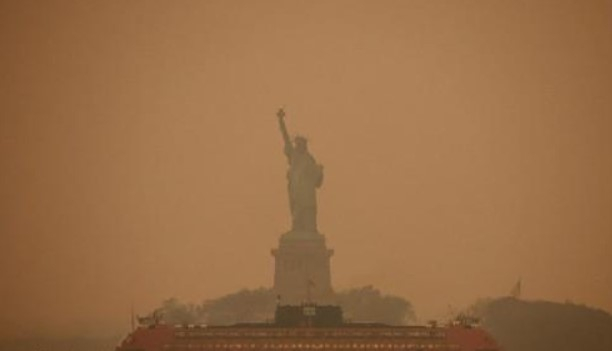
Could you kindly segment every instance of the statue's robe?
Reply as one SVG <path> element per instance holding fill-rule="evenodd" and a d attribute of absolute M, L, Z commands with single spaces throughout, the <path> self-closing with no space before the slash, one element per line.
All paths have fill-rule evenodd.
<path fill-rule="evenodd" d="M 316 162 L 313 156 L 306 151 L 300 152 L 293 148 L 287 151 L 290 166 L 287 175 L 290 206 L 293 219 L 293 230 L 317 231 L 316 212 L 317 203 L 316 198 L 316 189 L 321 186 L 323 178 L 322 168 Z"/>

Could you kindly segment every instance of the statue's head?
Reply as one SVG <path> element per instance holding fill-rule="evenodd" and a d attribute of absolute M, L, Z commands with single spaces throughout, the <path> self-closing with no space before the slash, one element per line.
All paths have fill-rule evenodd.
<path fill-rule="evenodd" d="M 299 135 L 294 138 L 294 142 L 295 148 L 298 152 L 306 152 L 307 150 L 307 139 L 304 137 Z"/>

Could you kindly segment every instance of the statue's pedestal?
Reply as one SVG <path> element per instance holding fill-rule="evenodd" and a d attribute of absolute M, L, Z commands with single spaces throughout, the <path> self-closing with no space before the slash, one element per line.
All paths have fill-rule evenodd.
<path fill-rule="evenodd" d="M 333 292 L 331 284 L 330 259 L 333 254 L 333 250 L 326 248 L 325 238 L 321 233 L 305 231 L 291 231 L 280 236 L 278 249 L 273 249 L 272 254 L 275 258 L 274 290 L 280 297 L 280 304 L 298 304 L 303 302 L 330 303 L 333 297 Z"/>

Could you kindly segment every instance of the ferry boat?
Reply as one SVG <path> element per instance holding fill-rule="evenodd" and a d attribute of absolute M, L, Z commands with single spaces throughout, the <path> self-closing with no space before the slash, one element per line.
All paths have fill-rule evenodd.
<path fill-rule="evenodd" d="M 159 319 L 148 325 L 141 325 L 126 337 L 115 351 L 286 351 L 329 350 L 337 351 L 356 350 L 389 351 L 393 350 L 414 351 L 502 351 L 494 339 L 484 330 L 474 323 L 462 319 L 445 326 L 439 326 L 433 323 L 427 326 L 398 326 L 375 323 L 348 322 L 344 320 L 342 311 L 339 306 L 306 303 L 301 305 L 279 305 L 276 310 L 274 321 L 258 323 L 242 323 L 226 326 L 192 325 L 166 325 Z"/>

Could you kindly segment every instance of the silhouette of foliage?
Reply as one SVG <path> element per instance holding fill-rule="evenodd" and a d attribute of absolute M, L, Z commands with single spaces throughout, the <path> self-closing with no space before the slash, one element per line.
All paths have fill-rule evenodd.
<path fill-rule="evenodd" d="M 482 319 L 482 326 L 490 332 L 506 351 L 578 351 L 582 350 L 597 351 L 607 351 L 612 350 L 612 315 L 604 311 L 580 305 L 576 305 L 568 302 L 564 304 L 544 301 L 524 301 L 511 298 L 480 300 L 472 306 L 471 311 Z"/>
<path fill-rule="evenodd" d="M 199 307 L 192 304 L 188 304 L 182 303 L 175 298 L 171 298 L 162 302 L 162 306 L 156 312 L 161 313 L 162 319 L 168 323 L 177 324 L 194 324 L 202 322 L 201 312 Z"/>
<path fill-rule="evenodd" d="M 238 292 L 223 296 L 219 298 L 205 301 L 201 306 L 200 310 L 208 323 L 214 325 L 224 325 L 243 322 L 261 322 L 273 318 L 276 301 L 275 296 L 271 289 L 261 288 L 254 290 L 245 289 Z"/>
<path fill-rule="evenodd" d="M 195 324 L 226 325 L 245 322 L 258 322 L 269 321 L 273 319 L 276 302 L 276 296 L 272 289 L 264 288 L 251 290 L 246 289 L 214 299 L 204 301 L 201 305 L 185 304 L 173 298 L 164 301 L 159 310 L 163 316 L 163 320 L 169 324 Z M 377 322 L 391 324 L 403 324 L 415 319 L 414 311 L 410 302 L 398 296 L 384 295 L 378 290 L 371 286 L 366 286 L 337 293 L 336 300 L 343 309 L 345 317 L 354 321 Z"/>
<path fill-rule="evenodd" d="M 345 318 L 357 322 L 376 322 L 396 325 L 400 325 L 415 320 L 415 314 L 411 303 L 403 298 L 391 295 L 384 295 L 379 291 L 370 285 L 364 287 L 352 289 L 340 292 L 336 294 L 337 301 L 344 311 Z"/>

